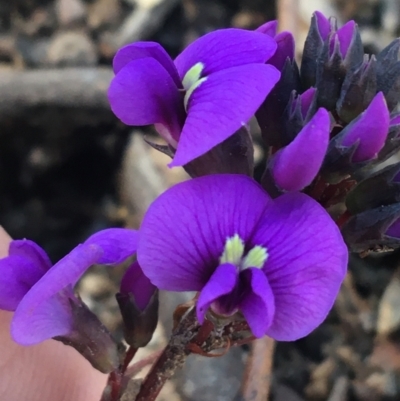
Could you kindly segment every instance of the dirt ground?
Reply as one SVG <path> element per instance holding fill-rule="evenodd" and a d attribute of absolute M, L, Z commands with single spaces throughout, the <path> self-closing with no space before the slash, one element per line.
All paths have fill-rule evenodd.
<path fill-rule="evenodd" d="M 15 238 L 30 238 L 44 247 L 55 261 L 96 230 L 114 226 L 136 227 L 150 202 L 170 185 L 186 178 L 183 170 L 166 168 L 166 157 L 147 146 L 142 139 L 143 134 L 153 137 L 152 129 L 133 129 L 122 124 L 111 114 L 106 97 L 107 86 L 112 76 L 111 62 L 116 50 L 124 44 L 137 40 L 159 41 L 173 57 L 196 37 L 219 28 L 233 26 L 253 29 L 267 20 L 276 18 L 278 5 L 269 0 L 0 0 L 0 223 Z M 325 323 L 307 338 L 293 343 L 277 343 L 274 357 L 271 399 L 277 401 L 400 401 L 400 275 L 399 252 L 393 254 L 370 256 L 364 259 L 352 256 L 348 275 L 334 309 Z M 160 397 L 166 400 L 215 401 L 235 400 L 249 347 L 233 349 L 223 358 L 190 357 L 185 367 Z M 387 0 L 317 1 L 302 0 L 299 8 L 297 37 L 299 54 L 313 8 L 333 11 L 340 21 L 355 19 L 360 25 L 367 52 L 377 52 L 399 33 L 400 2 Z M 122 268 L 111 271 L 96 266 L 85 277 L 80 286 L 82 297 L 117 335 L 121 336 L 121 324 L 114 298 Z M 151 349 L 161 346 L 170 331 L 170 317 L 175 306 L 186 299 L 184 294 L 163 295 L 162 320 Z M 264 168 L 262 150 L 258 149 L 258 169 Z M 256 128 L 254 137 L 257 144 L 259 135 Z"/>

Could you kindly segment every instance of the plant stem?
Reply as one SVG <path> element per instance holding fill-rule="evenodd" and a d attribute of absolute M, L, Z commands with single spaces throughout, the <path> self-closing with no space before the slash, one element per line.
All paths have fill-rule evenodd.
<path fill-rule="evenodd" d="M 135 401 L 154 401 L 160 392 L 166 381 L 171 378 L 175 371 L 182 367 L 190 351 L 187 346 L 196 337 L 199 327 L 195 313 L 195 309 L 191 308 L 186 314 L 175 329 L 168 344 L 144 380 Z"/>
<path fill-rule="evenodd" d="M 272 375 L 273 357 L 275 342 L 272 338 L 266 337 L 253 341 L 252 348 L 246 365 L 246 369 L 241 389 L 234 401 L 267 401 L 269 395 Z"/>

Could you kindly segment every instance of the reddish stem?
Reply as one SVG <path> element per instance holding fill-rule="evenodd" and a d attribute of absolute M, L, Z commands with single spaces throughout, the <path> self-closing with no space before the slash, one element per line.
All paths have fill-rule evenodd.
<path fill-rule="evenodd" d="M 351 215 L 348 211 L 346 211 L 336 220 L 336 224 L 337 224 L 339 228 L 342 228 L 345 223 L 350 219 Z"/>

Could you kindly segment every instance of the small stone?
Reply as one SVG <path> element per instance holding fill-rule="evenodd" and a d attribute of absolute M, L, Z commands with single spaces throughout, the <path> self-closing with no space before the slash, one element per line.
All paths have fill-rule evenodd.
<path fill-rule="evenodd" d="M 82 32 L 63 32 L 55 35 L 48 49 L 47 56 L 47 64 L 54 67 L 79 66 L 93 66 L 97 64 L 97 53 L 95 47 L 89 36 Z"/>
<path fill-rule="evenodd" d="M 64 26 L 69 25 L 77 21 L 85 19 L 86 13 L 86 9 L 84 5 L 81 0 L 56 0 L 55 5 L 55 9 L 58 21 L 59 21 L 60 25 Z"/>
<path fill-rule="evenodd" d="M 386 336 L 399 328 L 400 322 L 400 275 L 398 271 L 394 276 L 387 287 L 381 299 L 378 311 L 377 328 L 377 334 Z"/>

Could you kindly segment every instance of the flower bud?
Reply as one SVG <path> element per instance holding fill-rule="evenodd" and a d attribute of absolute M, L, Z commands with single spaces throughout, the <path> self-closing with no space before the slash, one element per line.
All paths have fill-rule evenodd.
<path fill-rule="evenodd" d="M 363 212 L 367 210 L 376 208 L 380 206 L 386 206 L 395 203 L 400 202 L 400 163 L 396 163 L 385 168 L 379 171 L 362 181 L 347 195 L 346 202 L 346 207 L 351 214 L 355 214 Z"/>
<path fill-rule="evenodd" d="M 400 41 L 398 37 L 377 55 L 377 90 L 383 92 L 384 94 L 390 111 L 394 110 L 398 103 L 400 98 L 400 63 L 399 59 Z"/>
<path fill-rule="evenodd" d="M 295 91 L 292 92 L 291 98 L 285 110 L 283 119 L 284 123 L 284 129 L 282 141 L 284 146 L 285 145 L 289 144 L 296 136 L 315 113 L 317 108 L 317 96 L 315 88 L 310 88 L 300 95 L 297 95 Z"/>
<path fill-rule="evenodd" d="M 120 292 L 116 296 L 124 323 L 124 336 L 127 343 L 133 347 L 137 348 L 146 346 L 151 339 L 157 325 L 158 319 L 158 292 L 156 288 L 144 274 L 137 262 L 134 262 L 128 269 L 121 281 Z"/>
<path fill-rule="evenodd" d="M 375 56 L 372 55 L 370 59 L 368 55 L 364 55 L 364 60 L 360 67 L 354 71 L 350 70 L 348 71 L 342 86 L 340 96 L 336 106 L 339 116 L 344 122 L 349 123 L 366 109 L 374 97 L 377 91 L 376 64 Z"/>
<path fill-rule="evenodd" d="M 330 120 L 328 112 L 325 109 L 321 108 L 290 144 L 277 152 L 271 159 L 267 168 L 271 171 L 271 176 L 279 189 L 282 191 L 300 191 L 311 183 L 318 173 L 321 166 L 329 143 L 330 125 Z M 263 183 L 267 190 L 269 186 L 265 181 L 268 176 L 264 176 Z"/>
<path fill-rule="evenodd" d="M 284 113 L 291 96 L 292 90 L 300 91 L 300 79 L 298 67 L 295 61 L 291 61 L 287 58 L 286 61 L 281 72 L 281 78 L 267 97 L 256 113 L 256 117 L 261 130 L 263 140 L 267 146 L 272 146 L 280 148 L 283 144 L 284 123 L 283 119 Z"/>
<path fill-rule="evenodd" d="M 352 252 L 382 251 L 387 250 L 391 250 L 400 246 L 400 232 L 399 228 L 400 208 L 400 203 L 381 207 L 363 212 L 352 217 L 348 220 L 341 230 L 344 239 Z"/>
<path fill-rule="evenodd" d="M 365 111 L 348 125 L 337 135 L 330 142 L 327 154 L 322 171 L 326 180 L 331 183 L 337 183 L 357 170 L 366 165 L 366 163 L 377 157 L 377 155 L 383 147 L 388 134 L 389 124 L 389 114 L 384 97 L 382 93 L 378 93 Z"/>

